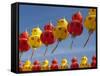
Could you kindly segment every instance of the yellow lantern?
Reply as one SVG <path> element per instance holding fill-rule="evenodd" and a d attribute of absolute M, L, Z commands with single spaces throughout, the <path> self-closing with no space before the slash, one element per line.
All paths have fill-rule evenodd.
<path fill-rule="evenodd" d="M 83 56 L 80 63 L 80 68 L 88 68 L 89 66 L 88 62 L 88 58 L 85 56 Z"/>
<path fill-rule="evenodd" d="M 61 65 L 60 69 L 67 69 L 68 67 L 68 62 L 66 58 L 64 58 L 63 60 L 62 58 Z"/>
<path fill-rule="evenodd" d="M 57 21 L 57 26 L 62 26 L 66 27 L 68 25 L 68 21 L 64 18 L 62 18 Z"/>
<path fill-rule="evenodd" d="M 60 41 L 66 39 L 68 36 L 67 25 L 66 27 L 60 26 L 56 26 L 53 31 L 55 38 L 59 40 Z"/>
<path fill-rule="evenodd" d="M 89 35 L 87 40 L 84 45 L 84 48 L 86 46 L 90 38 L 90 37 L 92 34 L 96 29 L 96 15 L 90 15 L 86 16 L 86 19 L 84 21 L 84 25 L 85 27 L 88 31 Z"/>
<path fill-rule="evenodd" d="M 40 36 L 42 32 L 40 28 L 38 27 L 34 28 L 32 30 L 32 35 L 39 35 Z"/>
<path fill-rule="evenodd" d="M 57 38 L 59 40 L 63 40 L 68 37 L 68 29 L 67 31 L 68 21 L 64 18 L 60 19 L 57 21 L 57 26 L 55 26 L 54 30 L 53 30 L 55 38 Z"/>
<path fill-rule="evenodd" d="M 41 43 L 40 36 L 38 35 L 31 35 L 28 40 L 31 47 L 34 48 L 38 48 L 42 46 L 42 41 Z"/>
<path fill-rule="evenodd" d="M 92 8 L 90 8 L 89 11 L 89 13 L 87 14 L 92 15 L 96 15 L 96 9 Z"/>
<path fill-rule="evenodd" d="M 32 59 L 34 52 L 36 49 L 36 48 L 40 48 L 42 45 L 42 41 L 41 43 L 40 36 L 38 35 L 31 35 L 28 40 L 29 44 L 32 48 L 33 49 L 32 52 L 31 59 Z"/>
<path fill-rule="evenodd" d="M 49 70 L 49 62 L 50 61 L 47 60 L 43 61 L 43 62 L 41 66 L 41 70 Z"/>
<path fill-rule="evenodd" d="M 69 34 L 68 33 L 67 27 L 68 25 L 68 21 L 64 18 L 60 19 L 57 21 L 57 26 L 55 26 L 54 30 L 53 28 L 53 33 L 55 37 L 58 41 L 57 45 L 56 45 L 52 51 L 52 53 L 55 51 L 59 44 L 59 42 L 67 38 L 68 38 Z"/>
<path fill-rule="evenodd" d="M 89 35 L 84 45 L 84 48 L 86 46 L 90 38 L 90 37 L 92 34 L 96 29 L 96 9 L 92 8 L 90 10 L 89 8 L 88 17 L 87 15 L 84 21 L 84 25 L 85 27 L 88 31 Z"/>
<path fill-rule="evenodd" d="M 94 15 L 89 15 L 87 16 L 86 17 L 86 18 L 84 22 L 84 25 L 89 32 L 91 31 L 92 32 L 96 30 L 96 16 Z"/>
<path fill-rule="evenodd" d="M 41 43 L 40 37 L 42 33 L 41 29 L 38 27 L 32 29 L 32 33 L 30 37 L 29 35 L 28 42 L 29 44 L 32 48 L 33 49 L 31 57 L 31 60 L 34 52 L 33 51 L 37 48 L 41 47 L 42 45 L 42 41 Z"/>
<path fill-rule="evenodd" d="M 27 60 L 24 64 L 22 68 L 22 71 L 32 71 L 32 65 L 30 60 Z"/>

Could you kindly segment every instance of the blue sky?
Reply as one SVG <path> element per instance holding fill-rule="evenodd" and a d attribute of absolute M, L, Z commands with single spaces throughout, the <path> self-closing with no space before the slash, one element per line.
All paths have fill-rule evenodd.
<path fill-rule="evenodd" d="M 19 14 L 19 31 L 20 33 L 26 31 L 24 30 L 29 29 L 28 31 L 37 26 L 39 26 L 43 31 L 43 26 L 50 21 L 55 25 L 56 25 L 57 20 L 64 17 L 65 18 L 69 21 L 71 21 L 71 19 L 72 15 L 78 11 L 80 11 L 82 13 L 83 17 L 84 20 L 85 18 L 88 14 L 88 8 L 79 8 L 69 7 L 71 8 L 67 7 L 56 7 L 42 6 L 24 5 L 20 5 Z M 72 40 L 71 37 L 68 38 L 62 41 L 59 45 L 59 46 L 54 53 L 55 54 L 51 54 L 52 49 L 53 49 L 56 44 L 56 42 L 48 47 L 48 51 L 46 55 L 47 56 L 43 56 L 45 49 L 46 48 L 44 44 L 42 47 L 38 48 L 34 51 L 34 55 L 32 61 L 32 62 L 36 59 L 40 60 L 41 62 L 46 59 L 48 59 L 50 62 L 53 58 L 57 58 L 59 61 L 58 60 L 59 64 L 62 58 L 67 58 L 69 65 L 71 62 L 72 57 L 76 56 L 77 57 L 79 62 L 80 62 L 81 57 L 85 55 L 88 57 L 89 63 L 91 62 L 91 57 L 96 54 L 96 32 L 94 32 L 91 36 L 89 41 L 86 47 L 84 49 L 83 46 L 88 36 L 88 33 L 86 29 L 84 27 L 82 35 L 76 37 L 74 40 L 73 48 L 71 50 L 70 45 Z M 24 53 L 21 60 L 23 61 L 27 60 L 30 55 L 31 55 L 32 51 L 32 49 L 28 50 L 30 51 Z"/>

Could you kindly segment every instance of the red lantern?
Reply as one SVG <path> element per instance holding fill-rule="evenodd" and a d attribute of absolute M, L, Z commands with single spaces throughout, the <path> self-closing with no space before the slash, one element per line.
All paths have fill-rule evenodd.
<path fill-rule="evenodd" d="M 19 39 L 19 51 L 21 52 L 25 52 L 29 50 L 30 48 L 29 44 L 28 43 L 28 33 L 26 32 L 24 32 L 20 34 Z"/>
<path fill-rule="evenodd" d="M 96 56 L 93 56 L 92 59 L 91 66 L 92 68 L 96 68 L 97 66 Z"/>
<path fill-rule="evenodd" d="M 92 60 L 96 60 L 96 56 L 94 55 L 92 58 Z"/>
<path fill-rule="evenodd" d="M 72 38 L 77 37 L 75 36 L 80 36 L 81 35 L 83 30 L 82 21 L 83 18 L 80 12 L 75 13 L 72 17 L 72 21 L 69 23 L 68 28 L 68 32 L 71 34 Z M 71 47 L 72 49 L 73 41 L 72 39 Z"/>
<path fill-rule="evenodd" d="M 21 52 L 25 52 L 29 50 L 30 48 L 29 43 L 28 45 L 27 39 L 24 38 L 20 38 L 19 41 L 19 51 Z"/>
<path fill-rule="evenodd" d="M 19 39 L 19 51 L 21 55 L 20 54 L 20 59 L 21 57 L 23 52 L 25 52 L 29 50 L 30 48 L 29 44 L 28 43 L 28 32 L 24 32 L 20 34 Z"/>
<path fill-rule="evenodd" d="M 44 26 L 44 31 L 51 30 L 51 32 L 54 28 L 53 24 L 50 22 Z"/>
<path fill-rule="evenodd" d="M 32 70 L 35 71 L 40 71 L 41 70 L 41 66 L 39 61 L 37 60 L 35 60 L 33 64 Z"/>
<path fill-rule="evenodd" d="M 44 33 L 43 31 L 40 37 L 40 38 L 43 44 L 44 43 L 46 45 L 46 49 L 44 55 L 46 54 L 48 45 L 53 44 L 55 42 L 55 38 L 53 32 L 52 31 L 53 27 L 52 23 L 48 23 L 50 24 L 46 24 L 44 27 Z"/>
<path fill-rule="evenodd" d="M 40 62 L 37 60 L 35 60 L 33 64 L 36 65 L 40 65 Z"/>
<path fill-rule="evenodd" d="M 53 35 L 52 31 L 46 30 L 48 31 L 44 31 L 41 35 L 41 41 L 47 46 L 54 43 L 55 41 L 54 35 Z"/>
<path fill-rule="evenodd" d="M 58 60 L 55 58 L 54 60 L 53 58 L 52 64 L 58 64 Z"/>
<path fill-rule="evenodd" d="M 59 67 L 57 59 L 54 59 L 52 62 L 51 66 L 50 67 L 51 70 L 55 70 L 59 69 Z"/>
<path fill-rule="evenodd" d="M 28 32 L 22 32 L 19 37 L 20 38 L 24 38 L 28 39 L 28 34 L 29 36 Z"/>
<path fill-rule="evenodd" d="M 83 30 L 82 22 L 81 24 L 79 21 L 75 20 L 73 21 L 71 21 L 68 26 L 68 31 L 73 39 L 74 38 L 77 36 L 80 36 L 82 34 Z M 72 48 L 73 41 L 72 39 L 71 48 Z"/>
<path fill-rule="evenodd" d="M 79 67 L 79 65 L 76 57 L 72 58 L 72 59 L 71 63 L 72 61 L 70 68 L 73 69 L 78 69 Z"/>
<path fill-rule="evenodd" d="M 73 21 L 69 23 L 68 27 L 68 31 L 73 37 L 81 35 L 83 31 L 83 27 L 81 23 L 78 21 Z"/>
<path fill-rule="evenodd" d="M 80 21 L 78 22 L 82 23 L 82 20 L 83 18 L 80 12 L 80 11 L 76 13 L 72 16 L 72 21 L 75 20 Z"/>

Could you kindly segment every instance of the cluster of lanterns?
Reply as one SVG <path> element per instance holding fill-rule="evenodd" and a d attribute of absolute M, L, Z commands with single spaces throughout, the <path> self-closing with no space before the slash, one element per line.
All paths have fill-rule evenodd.
<path fill-rule="evenodd" d="M 19 46 L 20 60 L 23 53 L 24 52 L 29 51 L 30 48 L 32 48 L 32 53 L 29 59 L 32 59 L 32 57 L 34 53 L 34 51 L 38 48 L 39 48 L 44 44 L 46 47 L 44 55 L 44 57 L 48 49 L 48 46 L 56 42 L 57 42 L 56 46 L 52 49 L 51 53 L 55 53 L 54 52 L 58 46 L 61 41 L 66 39 L 70 36 L 69 35 L 73 38 L 74 38 L 81 35 L 83 31 L 83 18 L 81 12 L 77 12 L 73 15 L 72 16 L 72 20 L 69 22 L 64 18 L 59 19 L 57 22 L 56 26 L 55 26 L 50 22 L 46 24 L 45 25 L 43 31 L 38 27 L 33 28 L 31 34 L 30 34 L 26 31 L 21 33 L 19 36 Z M 88 42 L 91 35 L 96 29 L 96 9 L 89 9 L 89 12 L 84 21 L 84 27 L 88 30 L 89 36 L 86 42 L 85 41 L 84 48 L 87 44 L 87 42 Z M 72 61 L 75 65 L 76 66 L 76 62 L 75 57 Z M 25 64 L 31 64 L 31 62 L 30 61 L 26 61 Z M 39 62 L 37 61 L 33 63 L 35 64 L 34 65 L 38 63 L 39 65 Z M 71 47 L 72 49 L 73 41 L 72 39 Z M 53 63 L 56 63 L 54 59 Z M 70 66 L 73 67 L 74 65 Z M 48 62 L 47 59 L 46 62 Z M 64 62 L 63 60 L 62 62 Z M 23 66 L 24 68 L 24 65 Z"/>
<path fill-rule="evenodd" d="M 89 65 L 88 60 L 89 59 L 85 56 L 84 55 L 81 59 L 80 64 L 78 62 L 77 57 L 73 57 L 71 61 L 71 63 L 69 66 L 67 59 L 65 58 L 62 59 L 60 64 L 58 64 L 58 60 L 56 58 L 52 60 L 51 65 L 50 64 L 48 60 L 44 60 L 44 61 L 40 63 L 40 61 L 36 60 L 35 60 L 32 65 L 31 61 L 27 60 L 23 65 L 20 61 L 20 65 L 19 70 L 23 72 L 28 71 L 38 71 L 42 70 L 40 71 L 45 70 L 52 70 L 65 69 L 73 69 L 86 68 L 96 68 L 97 64 L 96 60 L 96 56 L 94 56 L 92 57 L 92 61 Z"/>

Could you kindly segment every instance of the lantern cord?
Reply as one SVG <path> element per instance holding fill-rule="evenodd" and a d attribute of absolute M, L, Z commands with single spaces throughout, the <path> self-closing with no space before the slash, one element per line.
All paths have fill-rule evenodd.
<path fill-rule="evenodd" d="M 86 41 L 83 47 L 85 47 L 87 44 L 90 38 L 92 33 L 89 33 L 88 39 Z"/>
<path fill-rule="evenodd" d="M 48 46 L 47 44 L 44 55 L 45 56 L 48 50 Z"/>
<path fill-rule="evenodd" d="M 23 54 L 23 52 L 20 52 L 19 55 L 19 59 L 21 62 L 21 58 Z"/>
<path fill-rule="evenodd" d="M 62 43 L 61 45 L 63 49 L 64 47 L 66 50 L 66 45 L 65 47 Z"/>
<path fill-rule="evenodd" d="M 32 53 L 30 58 L 32 61 L 32 59 L 34 52 L 32 49 Z"/>
<path fill-rule="evenodd" d="M 72 50 L 72 48 L 74 40 L 72 38 L 71 46 L 70 46 Z"/>
<path fill-rule="evenodd" d="M 55 53 L 54 52 L 58 46 L 60 41 L 58 41 L 58 42 L 54 48 L 53 49 L 51 53 Z"/>

